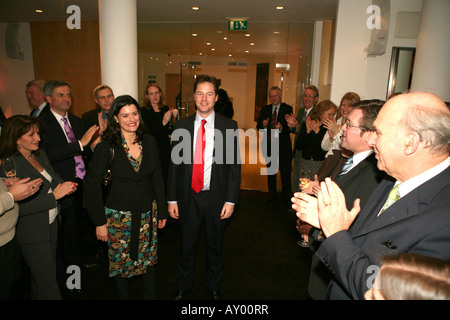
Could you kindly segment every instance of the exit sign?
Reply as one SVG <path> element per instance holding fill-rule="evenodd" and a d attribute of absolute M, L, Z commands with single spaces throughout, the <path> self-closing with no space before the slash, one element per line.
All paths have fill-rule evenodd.
<path fill-rule="evenodd" d="M 229 20 L 228 23 L 228 30 L 231 31 L 245 31 L 247 30 L 248 22 L 247 20 L 240 19 L 238 20 Z"/>

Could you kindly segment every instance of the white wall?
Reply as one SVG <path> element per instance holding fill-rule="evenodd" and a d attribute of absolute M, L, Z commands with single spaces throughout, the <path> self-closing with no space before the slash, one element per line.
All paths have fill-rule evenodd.
<path fill-rule="evenodd" d="M 417 39 L 395 38 L 394 34 L 398 12 L 420 12 L 422 7 L 422 0 L 390 0 L 390 22 L 388 40 L 385 54 L 380 56 L 368 57 L 366 50 L 371 38 L 371 30 L 366 26 L 367 19 L 371 16 L 367 12 L 367 8 L 372 4 L 372 0 L 339 0 L 336 23 L 336 35 L 331 88 L 331 100 L 336 103 L 340 102 L 342 96 L 349 91 L 353 91 L 359 94 L 362 99 L 386 99 L 388 80 L 391 58 L 392 46 L 416 47 Z"/>
<path fill-rule="evenodd" d="M 5 35 L 7 23 L 0 23 L 0 105 L 7 117 L 18 114 L 29 114 L 31 109 L 27 101 L 25 92 L 26 88 L 26 83 L 34 78 L 34 69 L 32 51 L 31 36 L 29 23 L 20 23 L 20 29 L 18 41 L 20 45 L 20 51 L 23 52 L 24 60 L 15 59 L 7 57 L 5 46 Z"/>

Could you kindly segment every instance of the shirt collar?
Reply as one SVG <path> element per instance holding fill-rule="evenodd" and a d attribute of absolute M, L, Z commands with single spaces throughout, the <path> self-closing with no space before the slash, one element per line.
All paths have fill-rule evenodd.
<path fill-rule="evenodd" d="M 399 188 L 401 198 L 419 186 L 436 176 L 445 170 L 450 166 L 450 156 L 447 159 L 430 169 L 402 183 Z M 398 180 L 396 183 L 397 184 L 401 183 Z"/>

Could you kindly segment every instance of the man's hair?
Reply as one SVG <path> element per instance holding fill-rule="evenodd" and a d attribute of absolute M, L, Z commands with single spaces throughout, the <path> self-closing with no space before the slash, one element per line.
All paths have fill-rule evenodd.
<path fill-rule="evenodd" d="M 411 95 L 408 102 L 410 106 L 407 110 L 399 123 L 405 130 L 412 131 L 418 133 L 421 141 L 425 143 L 425 147 L 433 151 L 440 153 L 450 153 L 450 111 L 443 101 L 441 108 L 437 105 L 428 105 L 429 100 L 423 99 L 414 99 L 414 93 L 410 94 L 406 95 Z"/>
<path fill-rule="evenodd" d="M 103 84 L 98 86 L 94 89 L 93 93 L 95 98 L 97 99 L 98 97 L 98 92 L 101 90 L 106 89 L 110 89 L 112 93 L 113 92 L 111 88 L 108 86 Z"/>
<path fill-rule="evenodd" d="M 62 80 L 51 80 L 47 82 L 46 83 L 44 87 L 44 96 L 49 96 L 51 97 L 55 88 L 61 87 L 64 86 L 68 86 L 72 91 L 72 89 L 71 85 L 67 82 Z"/>
<path fill-rule="evenodd" d="M 385 101 L 376 99 L 372 99 L 370 100 L 363 100 L 359 102 L 354 105 L 354 109 L 359 109 L 363 112 L 363 116 L 360 121 L 359 126 L 363 128 L 366 131 L 374 131 L 373 124 L 377 117 L 380 110 L 385 103 Z M 365 132 L 361 132 L 361 136 L 362 134 Z"/>
<path fill-rule="evenodd" d="M 195 93 L 197 89 L 198 84 L 207 82 L 212 84 L 214 87 L 215 95 L 218 95 L 218 83 L 217 79 L 213 76 L 205 75 L 204 75 L 197 77 L 197 78 L 194 84 L 194 88 L 193 92 Z"/>
<path fill-rule="evenodd" d="M 44 91 L 44 87 L 46 83 L 46 81 L 44 80 L 35 79 L 30 81 L 26 84 L 26 88 L 28 88 L 32 86 L 36 86 L 38 90 L 42 92 Z"/>
<path fill-rule="evenodd" d="M 305 92 L 308 89 L 314 91 L 315 98 L 316 97 L 320 96 L 319 95 L 319 91 L 317 87 L 313 85 L 309 85 L 305 87 L 304 90 Z"/>

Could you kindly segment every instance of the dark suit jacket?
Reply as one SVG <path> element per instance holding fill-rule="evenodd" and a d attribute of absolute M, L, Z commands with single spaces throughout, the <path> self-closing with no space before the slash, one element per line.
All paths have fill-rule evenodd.
<path fill-rule="evenodd" d="M 306 111 L 305 107 L 302 107 L 298 112 L 296 119 L 299 124 L 299 127 L 290 129 L 292 134 L 293 132 L 295 135 L 293 146 L 293 152 L 295 155 L 297 140 L 299 139 L 300 135 L 300 131 L 301 127 L 302 119 Z M 314 107 L 313 107 L 310 112 L 311 112 Z"/>
<path fill-rule="evenodd" d="M 368 289 L 367 282 L 373 273 L 369 272 L 369 265 L 381 265 L 381 258 L 385 255 L 393 255 L 404 252 L 424 255 L 450 261 L 450 217 L 449 213 L 450 203 L 450 167 L 441 173 L 410 192 L 392 205 L 378 217 L 377 216 L 394 184 L 390 177 L 383 180 L 372 195 L 354 223 L 348 231 L 342 231 L 335 234 L 323 242 L 316 254 L 327 266 L 337 279 L 331 282 L 329 289 L 330 299 L 364 299 L 364 294 Z"/>
<path fill-rule="evenodd" d="M 215 138 L 214 152 L 214 159 L 211 172 L 210 194 L 219 210 L 219 214 L 225 202 L 231 202 L 237 204 L 239 199 L 241 175 L 241 166 L 239 161 L 238 163 L 239 150 L 238 136 L 227 135 L 225 130 L 237 130 L 237 122 L 216 113 L 214 125 L 215 130 L 219 130 L 224 140 Z M 196 113 L 176 122 L 174 128 L 173 138 L 177 130 L 184 129 L 190 134 L 190 161 L 187 163 L 175 164 L 172 159 L 169 169 L 168 190 L 167 201 L 177 201 L 179 208 L 182 210 L 190 200 L 192 175 L 193 151 L 194 123 Z M 234 161 L 227 161 L 227 153 L 231 147 L 234 153 Z M 183 138 L 178 141 L 172 141 L 172 150 L 176 149 L 178 144 L 183 142 Z M 183 144 L 187 144 L 185 140 Z M 222 158 L 218 158 L 221 154 Z"/>
<path fill-rule="evenodd" d="M 39 155 L 35 153 L 36 159 L 50 175 L 53 178 L 51 183 L 39 172 L 21 155 L 13 155 L 16 168 L 17 177 L 21 179 L 28 177 L 32 180 L 39 178 L 43 180 L 41 187 L 33 196 L 18 202 L 19 206 L 19 217 L 16 234 L 20 243 L 34 243 L 49 240 L 49 210 L 56 207 L 60 208 L 58 201 L 56 201 L 52 193 L 48 193 L 50 188 L 55 189 L 58 184 L 63 182 L 59 175 L 54 171 L 45 152 L 40 150 Z"/>
<path fill-rule="evenodd" d="M 348 210 L 352 208 L 355 200 L 359 198 L 361 207 L 363 208 L 374 191 L 386 175 L 385 172 L 380 171 L 377 167 L 377 161 L 374 152 L 366 158 L 336 181 L 337 184 L 345 195 L 346 203 Z M 316 256 L 313 256 L 309 284 L 308 289 L 309 293 L 313 299 L 326 299 L 326 289 L 331 279 L 331 274 L 323 264 L 318 260 Z M 340 151 L 334 150 L 333 154 L 328 156 L 321 167 L 320 176 L 318 173 L 318 178 L 321 182 L 328 176 L 334 181 L 339 173 L 346 159 L 342 157 Z M 316 251 L 322 242 L 313 241 L 311 246 L 311 250 Z"/>
<path fill-rule="evenodd" d="M 279 122 L 282 127 L 281 131 L 279 135 L 279 151 L 280 157 L 285 156 L 292 157 L 292 145 L 290 135 L 291 130 L 288 126 L 285 117 L 288 114 L 292 114 L 293 110 L 291 106 L 284 103 L 281 103 L 277 118 L 277 123 Z M 272 116 L 272 104 L 264 106 L 261 110 L 260 116 L 257 122 L 257 129 L 260 130 L 265 129 L 262 124 L 263 120 L 269 119 L 269 123 L 267 127 L 267 133 L 271 132 L 270 124 Z M 268 143 L 268 152 L 270 152 L 270 139 L 267 139 L 268 135 L 266 134 L 264 137 L 263 143 Z"/>
<path fill-rule="evenodd" d="M 84 113 L 81 118 L 84 124 L 84 128 L 87 130 L 88 129 L 94 125 L 99 125 L 98 118 L 98 113 L 102 111 L 101 110 L 100 108 L 95 108 L 97 109 L 90 110 Z"/>
<path fill-rule="evenodd" d="M 98 144 L 90 162 L 83 184 L 83 193 L 86 207 L 91 218 L 96 226 L 100 226 L 106 223 L 105 211 L 104 206 L 113 209 L 135 212 L 138 214 L 149 211 L 152 207 L 153 200 L 156 199 L 158 208 L 158 219 L 165 219 L 168 217 L 167 204 L 165 194 L 165 186 L 162 177 L 159 154 L 156 141 L 152 136 L 145 134 L 142 143 L 142 148 L 143 156 L 139 172 L 135 172 L 131 164 L 123 147 L 114 146 L 114 155 L 111 167 L 112 179 L 111 187 L 104 203 L 102 193 L 102 186 L 103 176 L 109 167 L 110 157 L 110 143 L 105 141 Z"/>
<path fill-rule="evenodd" d="M 46 153 L 55 172 L 57 172 L 64 181 L 74 181 L 76 178 L 74 155 L 87 155 L 91 152 L 89 147 L 84 148 L 84 151 L 81 150 L 79 142 L 77 141 L 70 143 L 68 141 L 63 130 L 49 108 L 45 108 L 39 117 L 43 122 L 45 126 L 45 131 L 41 138 L 41 147 Z M 82 120 L 78 117 L 69 113 L 68 112 L 69 121 L 76 137 L 79 141 L 85 132 L 85 129 Z M 67 196 L 61 203 L 64 208 L 70 206 L 73 200 L 71 196 Z"/>

